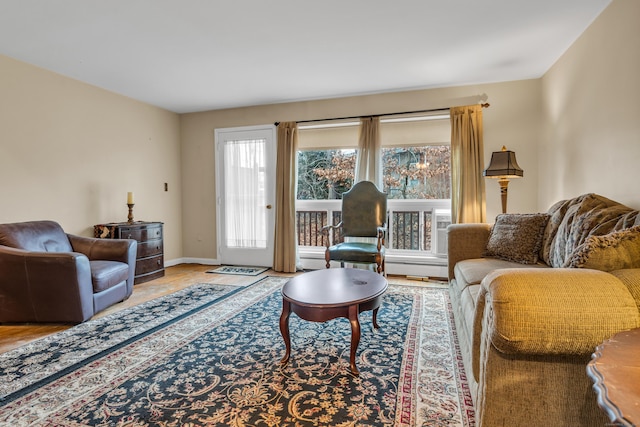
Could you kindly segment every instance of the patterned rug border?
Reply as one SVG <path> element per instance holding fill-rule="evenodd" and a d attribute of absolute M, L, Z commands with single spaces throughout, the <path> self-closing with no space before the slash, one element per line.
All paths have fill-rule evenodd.
<path fill-rule="evenodd" d="M 225 274 L 234 275 L 253 276 L 257 276 L 270 269 L 265 267 L 245 266 L 222 266 L 211 270 L 207 270 L 206 273 Z M 251 271 L 245 272 L 242 270 L 249 270 Z"/>
<path fill-rule="evenodd" d="M 52 375 L 39 379 L 20 389 L 6 393 L 6 388 L 13 381 L 4 379 L 4 375 L 0 375 L 0 403 L 5 404 L 19 398 L 72 372 L 80 366 L 85 365 L 129 344 L 134 341 L 150 335 L 172 323 L 177 322 L 237 293 L 250 286 L 254 286 L 268 277 L 264 277 L 251 284 L 242 286 L 229 284 L 207 283 L 195 283 L 173 293 L 161 296 L 126 309 L 76 325 L 71 328 L 43 338 L 5 353 L 0 354 L 0 368 L 3 368 L 3 361 L 18 354 L 27 352 L 55 341 L 61 341 L 66 342 L 75 335 L 87 333 L 86 329 L 92 328 L 97 324 L 108 324 L 113 318 L 120 318 L 137 311 L 153 306 L 164 303 L 168 300 L 180 298 L 184 295 L 192 292 L 197 288 L 213 288 L 228 289 L 228 291 L 214 298 L 192 306 L 185 306 L 183 310 L 176 313 L 172 313 L 159 320 L 157 324 L 150 328 L 146 328 L 139 333 L 135 333 L 120 341 L 108 345 L 105 349 L 90 355 L 64 367 Z"/>
<path fill-rule="evenodd" d="M 474 417 L 469 388 L 465 377 L 452 314 L 447 288 L 437 284 L 398 284 L 390 283 L 389 293 L 408 296 L 413 295 L 414 302 L 413 308 L 408 315 L 409 328 L 403 346 L 398 347 L 402 354 L 400 375 L 397 379 L 396 426 L 432 425 L 473 427 Z M 252 306 L 265 298 L 271 298 L 269 313 L 273 313 L 275 300 L 274 295 L 288 278 L 267 276 L 246 287 L 228 286 L 235 288 L 201 305 L 161 323 L 171 329 L 178 323 L 192 323 L 196 320 L 188 318 L 191 314 L 202 311 L 198 316 L 208 325 L 218 324 Z M 46 386 L 36 394 L 23 396 L 30 392 L 34 392 L 41 386 L 35 382 L 22 396 L 12 396 L 13 402 L 4 402 L 0 398 L 0 407 L 5 407 L 8 413 L 28 415 L 32 400 L 44 397 L 47 402 L 51 386 Z M 62 373 L 57 377 L 63 378 L 62 383 L 54 386 L 68 389 L 77 379 L 94 371 L 91 366 L 82 366 L 91 363 L 86 358 L 74 365 L 80 365 L 79 371 L 74 375 L 66 375 Z M 130 337 L 127 342 L 148 341 L 155 330 L 163 329 L 160 324 L 149 329 L 147 334 Z M 116 361 L 127 345 L 124 341 L 118 348 L 110 347 L 106 357 Z M 68 397 L 71 406 L 78 410 L 85 399 L 73 391 Z M 449 350 L 442 355 L 443 347 L 431 347 L 429 337 L 440 337 L 434 344 L 443 343 L 442 339 L 449 343 Z M 361 376 L 356 383 L 365 386 L 376 374 L 376 369 Z M 239 293 L 240 297 L 237 304 L 215 304 Z M 346 375 L 346 366 L 338 355 L 339 364 L 335 368 Z M 450 398 L 457 395 L 454 399 L 456 409 L 447 408 Z M 449 368 L 449 375 L 441 376 L 440 370 Z M 438 292 L 427 298 L 426 289 Z M 166 351 L 173 347 L 165 347 L 164 343 L 157 351 Z M 444 415 L 433 411 L 437 408 L 444 410 Z M 72 372 L 75 366 L 70 366 L 65 371 Z M 65 405 L 66 398 L 55 405 Z M 98 359 L 102 356 L 95 354 L 91 360 Z M 205 284 L 209 286 L 223 287 L 223 285 Z M 252 286 L 263 282 L 266 286 Z M 393 420 L 386 418 L 383 425 Z M 95 320 L 109 319 L 111 315 Z M 3 368 L 2 361 L 0 354 L 0 368 Z M 439 394 L 445 390 L 450 390 L 443 395 Z M 196 284 L 182 291 L 194 288 Z M 299 358 L 303 358 L 299 348 Z M 0 384 L 5 380 L 0 376 Z M 448 410 L 452 418 L 446 416 Z M 182 321 L 177 317 L 187 318 Z M 113 353 L 114 360 L 108 353 Z M 207 327 L 203 323 L 199 327 Z M 429 322 L 426 328 L 424 322 Z M 12 412 L 19 408 L 19 412 Z"/>

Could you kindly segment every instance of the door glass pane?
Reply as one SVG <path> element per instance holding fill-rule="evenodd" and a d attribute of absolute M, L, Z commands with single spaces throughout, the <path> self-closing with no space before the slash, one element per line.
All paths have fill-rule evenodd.
<path fill-rule="evenodd" d="M 266 248 L 267 242 L 266 186 L 266 160 L 265 155 L 266 139 L 256 139 L 254 140 L 246 140 L 226 141 L 224 147 L 224 182 L 225 188 L 226 246 L 232 248 Z"/>

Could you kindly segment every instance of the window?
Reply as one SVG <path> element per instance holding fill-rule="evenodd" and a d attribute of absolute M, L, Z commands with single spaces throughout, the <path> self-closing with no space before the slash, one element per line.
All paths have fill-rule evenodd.
<path fill-rule="evenodd" d="M 383 180 L 383 191 L 387 193 L 390 199 L 449 199 L 451 190 L 450 167 L 450 147 L 446 145 L 431 145 L 427 146 L 382 148 Z M 354 176 L 356 156 L 356 149 L 334 149 L 330 150 L 302 150 L 298 152 L 298 177 L 297 200 L 317 200 L 340 199 L 342 193 L 351 188 Z"/>
<path fill-rule="evenodd" d="M 421 201 L 439 199 L 450 199 L 451 186 L 450 171 L 450 145 L 428 145 L 421 146 L 382 148 L 382 154 L 384 190 L 388 195 L 389 215 L 388 224 L 391 249 L 406 251 L 421 251 L 434 252 L 432 235 L 433 231 L 433 221 L 434 207 L 427 204 L 409 203 L 403 203 L 399 200 L 420 202 Z"/>
<path fill-rule="evenodd" d="M 406 263 L 413 259 L 424 260 L 425 252 L 439 258 L 446 253 L 446 234 L 439 232 L 438 224 L 446 222 L 446 214 L 450 208 L 451 181 L 450 158 L 450 124 L 447 116 L 438 120 L 407 121 L 395 119 L 381 122 L 383 191 L 388 194 L 388 209 L 387 260 L 396 257 Z M 320 250 L 325 243 L 320 233 L 322 226 L 330 223 L 337 224 L 341 217 L 341 195 L 352 187 L 354 176 L 359 126 L 351 124 L 341 127 L 302 129 L 299 135 L 297 207 L 298 244 L 305 249 L 300 252 Z"/>

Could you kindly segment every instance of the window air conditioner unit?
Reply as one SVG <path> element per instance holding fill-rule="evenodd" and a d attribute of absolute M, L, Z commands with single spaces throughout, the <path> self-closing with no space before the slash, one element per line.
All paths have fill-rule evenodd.
<path fill-rule="evenodd" d="M 448 248 L 447 235 L 447 228 L 451 223 L 451 211 L 448 209 L 434 209 L 432 221 L 432 251 L 435 255 L 442 256 L 446 256 Z"/>

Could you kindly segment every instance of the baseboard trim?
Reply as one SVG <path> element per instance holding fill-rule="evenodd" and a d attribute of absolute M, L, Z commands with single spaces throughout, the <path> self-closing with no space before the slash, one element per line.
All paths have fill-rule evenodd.
<path fill-rule="evenodd" d="M 391 274 L 405 276 L 430 277 L 447 277 L 448 271 L 446 265 L 433 265 L 402 263 L 396 263 L 387 261 L 385 266 L 387 274 Z M 217 259 L 184 257 L 165 261 L 164 265 L 167 267 L 183 264 L 222 265 Z M 307 270 L 325 269 L 325 260 L 316 258 L 301 258 L 302 267 Z"/>
<path fill-rule="evenodd" d="M 220 265 L 219 261 L 215 259 L 203 258 L 198 258 L 182 257 L 184 258 L 179 258 L 165 261 L 163 266 L 168 267 L 173 266 L 181 264 L 191 264 L 214 265 Z"/>
<path fill-rule="evenodd" d="M 387 261 L 385 264 L 385 269 L 387 274 L 406 276 L 429 277 L 447 277 L 448 273 L 447 265 L 435 265 L 414 264 L 400 263 L 395 263 Z M 326 263 L 324 259 L 301 258 L 302 267 L 306 270 L 314 270 L 326 268 Z M 339 263 L 332 262 L 332 267 L 339 266 Z"/>

